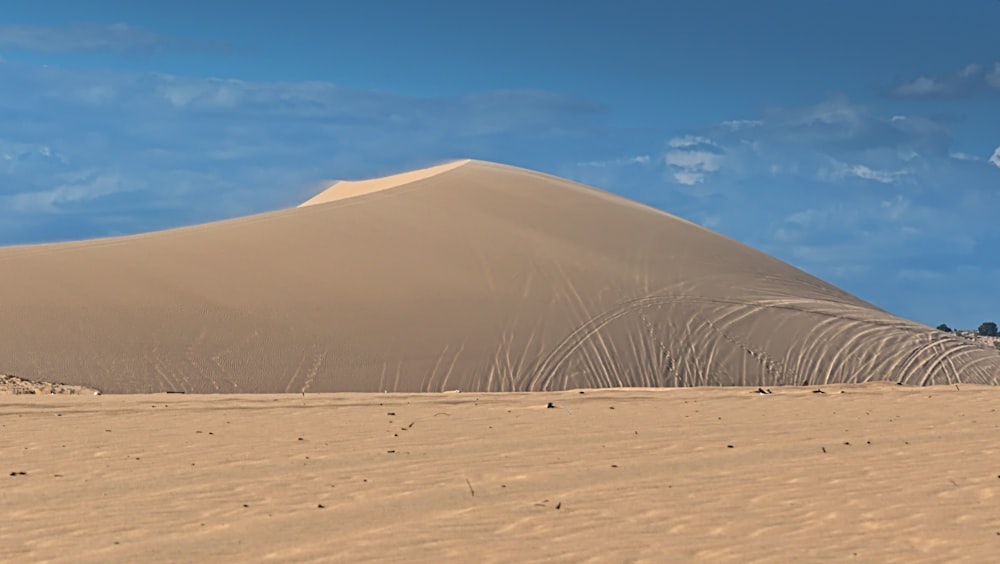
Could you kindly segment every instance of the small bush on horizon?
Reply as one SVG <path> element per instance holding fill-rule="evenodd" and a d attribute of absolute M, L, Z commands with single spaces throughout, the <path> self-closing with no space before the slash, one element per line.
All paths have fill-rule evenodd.
<path fill-rule="evenodd" d="M 947 333 L 950 333 L 954 330 L 951 328 L 946 324 L 941 324 L 936 327 L 936 329 Z"/>

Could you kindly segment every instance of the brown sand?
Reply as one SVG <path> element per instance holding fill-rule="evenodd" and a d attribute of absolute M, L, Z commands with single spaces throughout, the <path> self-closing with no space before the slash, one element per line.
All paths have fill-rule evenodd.
<path fill-rule="evenodd" d="M 0 396 L 0 561 L 38 562 L 367 561 L 785 562 L 802 561 L 915 562 L 989 562 L 1000 550 L 1000 449 L 997 445 L 1000 389 L 974 386 L 919 388 L 872 383 L 861 386 L 777 389 L 763 397 L 743 388 L 561 392 L 530 394 L 431 394 L 248 395 Z"/>
<path fill-rule="evenodd" d="M 515 391 L 613 387 L 773 385 L 884 380 L 915 384 L 1000 382 L 1000 353 L 896 317 L 780 261 L 682 219 L 570 181 L 512 167 L 475 161 L 464 161 L 378 181 L 335 185 L 312 201 L 324 203 L 216 223 L 137 236 L 0 249 L 0 371 L 35 380 L 59 381 L 115 392 L 320 392 Z"/>

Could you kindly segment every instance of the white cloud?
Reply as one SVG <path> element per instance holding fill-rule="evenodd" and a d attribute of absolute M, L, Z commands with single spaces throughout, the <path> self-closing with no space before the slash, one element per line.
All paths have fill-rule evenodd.
<path fill-rule="evenodd" d="M 989 161 L 1000 169 L 1000 147 L 997 147 L 991 156 Z"/>
<path fill-rule="evenodd" d="M 784 127 L 819 126 L 839 126 L 854 131 L 865 123 L 866 117 L 865 108 L 852 104 L 844 97 L 838 96 L 814 106 L 788 112 Z"/>
<path fill-rule="evenodd" d="M 957 151 L 955 152 L 950 152 L 949 155 L 950 158 L 961 161 L 977 161 L 982 160 L 978 156 L 963 152 Z"/>
<path fill-rule="evenodd" d="M 898 82 L 885 91 L 891 96 L 903 98 L 952 98 L 969 97 L 987 93 L 991 90 L 1000 91 L 1000 63 L 994 63 L 992 70 L 977 63 L 970 63 L 955 72 L 933 76 L 922 75 L 913 80 Z"/>
<path fill-rule="evenodd" d="M 77 24 L 57 26 L 27 25 L 0 25 L 0 47 L 48 53 L 87 52 L 102 51 L 125 52 L 138 52 L 161 51 L 168 48 L 200 49 L 225 47 L 219 42 L 198 42 L 169 37 L 124 23 L 110 24 Z"/>
<path fill-rule="evenodd" d="M 762 126 L 764 124 L 763 120 L 754 120 L 743 119 L 739 120 L 728 120 L 722 122 L 722 126 L 733 131 L 758 127 Z"/>
<path fill-rule="evenodd" d="M 1000 91 L 1000 63 L 995 63 L 993 69 L 990 73 L 986 74 L 985 79 L 988 85 L 994 89 Z"/>
<path fill-rule="evenodd" d="M 895 183 L 911 173 L 909 170 L 900 170 L 894 171 L 874 169 L 864 164 L 857 164 L 851 165 L 834 159 L 832 163 L 832 168 L 821 168 L 817 175 L 821 180 L 832 181 L 840 180 L 849 177 L 854 177 L 886 184 L 890 184 Z"/>
<path fill-rule="evenodd" d="M 0 168 L 0 173 L 14 174 L 22 170 L 26 167 L 57 169 L 70 163 L 65 155 L 55 151 L 48 145 L 44 144 L 11 142 L 0 138 L 0 157 L 6 166 Z"/>
<path fill-rule="evenodd" d="M 325 82 L 276 82 L 217 79 L 19 64 L 0 67 L 0 244 L 48 241 L 57 233 L 68 238 L 104 236 L 112 232 L 135 232 L 215 220 L 284 207 L 306 200 L 327 178 L 370 177 L 456 158 L 495 160 L 555 173 L 553 163 L 574 163 L 581 147 L 606 147 L 609 135 L 625 138 L 631 134 L 590 120 L 606 111 L 600 104 L 563 94 L 534 90 L 485 91 L 446 97 L 420 97 L 352 89 Z M 662 159 L 662 154 L 621 154 L 620 165 L 640 170 Z M 69 209 L 82 214 L 64 229 L 53 229 Z"/>
<path fill-rule="evenodd" d="M 699 170 L 699 171 L 712 172 L 716 171 L 720 168 L 721 156 L 717 154 L 706 151 L 695 150 L 693 151 L 671 151 L 667 153 L 666 158 L 667 164 L 678 167 Z"/>
<path fill-rule="evenodd" d="M 885 213 L 885 217 L 892 221 L 897 221 L 905 217 L 909 211 L 911 206 L 910 200 L 898 195 L 894 200 L 885 200 L 880 203 L 881 208 Z"/>
<path fill-rule="evenodd" d="M 675 188 L 662 197 L 672 212 L 694 220 L 719 215 L 722 232 L 821 277 L 854 277 L 853 292 L 867 286 L 872 295 L 858 294 L 880 305 L 900 307 L 906 300 L 890 301 L 897 289 L 881 294 L 884 283 L 902 269 L 953 267 L 989 259 L 977 251 L 996 246 L 996 207 L 992 205 L 995 185 L 990 178 L 1000 165 L 1000 146 L 990 166 L 984 166 L 992 150 L 970 149 L 948 119 L 927 117 L 934 111 L 909 104 L 863 105 L 838 97 L 805 107 L 764 108 L 760 125 L 743 128 L 721 121 L 703 128 L 676 131 L 669 151 L 667 176 Z M 992 68 L 991 64 L 959 82 L 954 72 L 948 78 L 965 89 L 947 95 L 985 94 L 984 74 Z M 694 167 L 701 161 L 697 152 L 706 153 L 711 173 Z M 960 162 L 973 156 L 978 154 L 980 162 Z M 711 140 L 711 144 L 695 142 L 697 137 Z M 697 185 L 688 189 L 679 183 Z"/>
<path fill-rule="evenodd" d="M 958 72 L 958 76 L 961 78 L 968 78 L 973 76 L 977 74 L 982 71 L 982 66 L 975 63 L 971 63 Z"/>
<path fill-rule="evenodd" d="M 589 161 L 577 163 L 577 166 L 584 167 L 591 167 L 600 168 L 634 165 L 643 165 L 651 163 L 651 157 L 648 155 L 640 155 L 632 157 L 623 157 L 614 159 L 599 161 Z"/>
<path fill-rule="evenodd" d="M 675 137 L 669 140 L 668 146 L 672 148 L 686 148 L 700 146 L 718 146 L 712 140 L 705 137 L 693 135 L 687 135 L 682 137 Z"/>
<path fill-rule="evenodd" d="M 176 108 L 183 108 L 194 105 L 202 109 L 234 108 L 244 99 L 245 95 L 254 93 L 252 86 L 237 80 L 207 80 L 198 81 L 178 80 L 174 77 L 162 76 L 162 83 L 158 89 L 158 94 Z"/>
<path fill-rule="evenodd" d="M 824 216 L 818 210 L 810 208 L 806 210 L 801 211 L 790 214 L 786 219 L 786 221 L 801 226 L 808 226 Z"/>
<path fill-rule="evenodd" d="M 669 138 L 666 162 L 675 181 L 690 185 L 705 182 L 714 172 L 730 180 L 748 180 L 752 178 L 789 176 L 818 177 L 828 182 L 854 178 L 882 184 L 891 184 L 913 179 L 918 172 L 926 172 L 942 157 L 946 157 L 953 133 L 946 125 L 919 115 L 890 114 L 879 115 L 869 107 L 852 103 L 842 95 L 817 104 L 799 108 L 770 108 L 765 110 L 765 119 L 718 122 L 715 126 L 678 134 Z"/>
<path fill-rule="evenodd" d="M 666 153 L 665 160 L 666 164 L 671 168 L 674 178 L 680 183 L 686 185 L 700 184 L 704 181 L 706 174 L 715 172 L 719 170 L 723 159 L 722 155 L 704 150 L 673 150 Z"/>
<path fill-rule="evenodd" d="M 696 173 L 684 171 L 679 171 L 672 173 L 675 180 L 681 184 L 690 186 L 702 183 L 704 180 L 705 175 L 701 173 Z"/>
<path fill-rule="evenodd" d="M 905 174 L 905 171 L 885 171 L 875 170 L 863 165 L 855 165 L 849 168 L 849 173 L 859 178 L 876 181 L 882 183 L 892 183 L 896 181 L 899 176 Z"/>
<path fill-rule="evenodd" d="M 801 237 L 801 233 L 796 230 L 779 227 L 772 232 L 772 239 L 780 243 L 787 243 L 795 241 Z"/>
<path fill-rule="evenodd" d="M 10 209 L 24 213 L 56 211 L 60 206 L 79 202 L 93 200 L 126 190 L 119 175 L 115 174 L 99 174 L 91 172 L 82 174 L 69 178 L 62 184 L 46 190 L 14 194 L 7 199 Z"/>
<path fill-rule="evenodd" d="M 912 81 L 899 84 L 893 91 L 897 96 L 908 97 L 924 97 L 945 94 L 948 88 L 942 83 L 932 78 L 921 76 Z"/>

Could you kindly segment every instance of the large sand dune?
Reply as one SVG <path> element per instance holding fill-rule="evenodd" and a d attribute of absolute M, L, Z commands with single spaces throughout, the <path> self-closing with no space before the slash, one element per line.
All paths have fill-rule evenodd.
<path fill-rule="evenodd" d="M 998 383 L 1000 355 L 969 342 L 896 317 L 780 261 L 682 219 L 573 182 L 512 167 L 476 161 L 463 161 L 379 181 L 337 184 L 299 208 L 139 236 L 0 249 L 0 373 L 87 386 L 110 392 L 155 392 L 515 391 L 610 387 L 812 384 L 882 380 L 911 384 Z"/>

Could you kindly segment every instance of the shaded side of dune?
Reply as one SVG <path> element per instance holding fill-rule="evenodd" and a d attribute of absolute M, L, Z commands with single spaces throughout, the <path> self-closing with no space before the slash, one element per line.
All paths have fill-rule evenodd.
<path fill-rule="evenodd" d="M 326 203 L 223 222 L 132 237 L 0 249 L 0 316 L 0 370 L 32 378 L 44 376 L 112 392 L 496 391 L 625 386 L 773 385 L 885 380 L 910 384 L 998 383 L 1000 355 L 962 339 L 896 317 L 780 261 L 682 219 L 570 181 L 507 166 L 471 161 L 414 181 Z"/>

